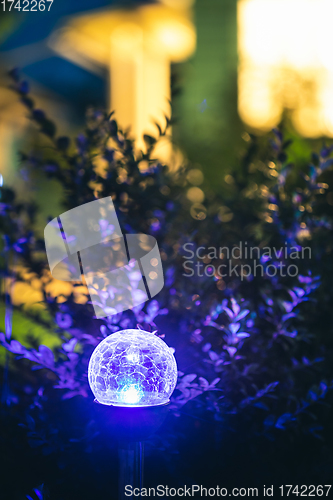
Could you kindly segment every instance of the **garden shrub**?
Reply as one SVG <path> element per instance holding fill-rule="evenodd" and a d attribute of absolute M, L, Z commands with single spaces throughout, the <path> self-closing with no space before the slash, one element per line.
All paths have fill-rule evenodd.
<path fill-rule="evenodd" d="M 332 369 L 331 311 L 332 251 L 332 192 L 329 186 L 332 176 L 332 147 L 324 145 L 320 152 L 312 156 L 306 169 L 288 163 L 288 148 L 292 147 L 278 129 L 263 139 L 247 134 L 240 165 L 227 175 L 228 193 L 222 200 L 218 191 L 206 186 L 205 202 L 192 204 L 187 196 L 195 168 L 185 162 L 174 172 L 154 158 L 155 137 L 146 136 L 147 153 L 135 154 L 133 141 L 128 133 L 120 130 L 112 114 L 97 110 L 88 110 L 85 129 L 74 138 L 59 136 L 56 126 L 30 97 L 28 86 L 15 71 L 11 73 L 14 88 L 43 137 L 37 150 L 20 154 L 21 164 L 27 169 L 58 181 L 62 187 L 64 211 L 101 197 L 112 196 L 123 232 L 152 234 L 158 241 L 165 273 L 165 286 L 155 299 L 128 311 L 103 319 L 94 318 L 91 303 L 78 303 L 76 289 L 85 297 L 82 283 L 74 283 L 70 295 L 54 296 L 47 290 L 51 280 L 46 259 L 43 239 L 33 231 L 36 207 L 16 202 L 14 191 L 1 187 L 0 225 L 4 243 L 3 277 L 8 276 L 8 261 L 17 263 L 30 274 L 24 279 L 15 266 L 11 271 L 16 280 L 40 279 L 45 310 L 33 319 L 55 332 L 62 344 L 53 350 L 43 345 L 28 347 L 10 336 L 10 327 L 0 335 L 0 342 L 18 361 L 11 361 L 8 380 L 3 382 L 2 416 L 18 425 L 36 454 L 56 455 L 59 468 L 70 467 L 68 456 L 75 457 L 79 449 L 91 454 L 99 453 L 98 431 L 90 411 L 80 414 L 79 423 L 68 414 L 94 405 L 87 378 L 87 366 L 92 351 L 102 339 L 120 329 L 142 327 L 162 336 L 174 349 L 179 368 L 179 381 L 169 407 L 173 423 L 163 437 L 151 438 L 151 447 L 164 451 L 172 463 L 180 434 L 187 431 L 176 423 L 184 415 L 214 423 L 214 428 L 238 434 L 245 428 L 247 440 L 275 441 L 283 435 L 293 436 L 310 435 L 322 440 L 331 411 Z M 256 257 L 264 272 L 256 276 L 246 266 L 254 263 L 243 251 L 254 247 L 260 249 Z M 243 274 L 230 273 L 222 279 L 217 267 L 229 263 L 243 266 Z M 283 276 L 277 271 L 296 264 L 299 272 Z M 214 248 L 234 249 L 233 256 L 214 254 Z M 185 271 L 184 262 L 193 254 L 192 262 Z M 236 252 L 241 243 L 243 252 Z M 14 448 L 19 452 L 20 442 Z"/>

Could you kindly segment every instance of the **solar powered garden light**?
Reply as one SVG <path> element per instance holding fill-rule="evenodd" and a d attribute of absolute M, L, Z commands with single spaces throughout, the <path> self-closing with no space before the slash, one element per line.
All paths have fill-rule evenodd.
<path fill-rule="evenodd" d="M 98 404 L 96 407 L 101 427 L 119 441 L 119 499 L 125 499 L 125 485 L 141 489 L 143 480 L 143 441 L 159 428 L 166 416 L 170 397 L 174 390 L 177 379 L 177 365 L 172 351 L 163 340 L 152 333 L 141 330 L 129 329 L 110 334 L 95 349 L 90 359 L 88 370 L 89 384 Z"/>
<path fill-rule="evenodd" d="M 128 406 L 145 407 L 162 405 L 168 403 L 177 381 L 177 366 L 173 353 L 166 343 L 154 334 L 141 330 L 129 329 L 112 334 L 106 338 L 96 347 L 89 362 L 88 375 L 90 387 L 98 402 L 105 405 L 129 407 Z"/>

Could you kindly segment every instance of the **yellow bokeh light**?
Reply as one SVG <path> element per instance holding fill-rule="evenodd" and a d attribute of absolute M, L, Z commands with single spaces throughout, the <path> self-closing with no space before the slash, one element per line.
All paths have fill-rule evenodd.
<path fill-rule="evenodd" d="M 201 203 L 204 201 L 205 197 L 204 193 L 200 188 L 196 187 L 192 187 L 188 189 L 187 193 L 187 197 L 191 202 L 196 203 Z"/>
<path fill-rule="evenodd" d="M 155 21 L 153 31 L 152 29 L 152 34 L 155 39 L 159 41 L 159 45 L 163 48 L 169 59 L 175 62 L 179 62 L 185 59 L 194 52 L 196 41 L 192 23 L 188 20 L 187 24 L 183 19 L 182 21 L 175 19 L 159 19 Z"/>
<path fill-rule="evenodd" d="M 329 23 L 333 13 L 333 2 L 329 0 L 238 0 L 239 98 L 238 106 L 240 115 L 244 122 L 255 129 L 268 130 L 279 123 L 284 109 L 288 109 L 295 127 L 299 133 L 307 137 L 333 136 L 333 60 L 331 48 Z"/>

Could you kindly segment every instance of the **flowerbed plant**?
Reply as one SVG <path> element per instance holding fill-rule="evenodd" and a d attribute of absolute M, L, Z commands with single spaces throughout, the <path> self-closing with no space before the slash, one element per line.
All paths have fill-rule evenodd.
<path fill-rule="evenodd" d="M 44 242 L 33 230 L 35 210 L 30 205 L 17 203 L 13 191 L 1 187 L 0 225 L 4 243 L 3 277 L 8 276 L 8 260 L 18 262 L 30 275 L 30 280 L 39 278 L 42 288 L 45 311 L 33 318 L 55 331 L 62 345 L 53 350 L 43 345 L 28 347 L 11 336 L 9 314 L 6 331 L 0 334 L 1 345 L 14 355 L 9 372 L 9 392 L 4 378 L 3 418 L 11 418 L 23 428 L 31 446 L 46 456 L 54 454 L 63 467 L 70 466 L 63 456 L 79 447 L 92 454 L 98 452 L 96 424 L 90 413 L 80 417 L 80 427 L 72 420 L 65 425 L 59 413 L 68 411 L 67 401 L 85 398 L 87 406 L 94 403 L 87 381 L 87 366 L 92 351 L 102 339 L 120 329 L 142 327 L 164 337 L 167 343 L 174 347 L 180 370 L 178 384 L 170 405 L 173 422 L 185 415 L 213 422 L 215 427 L 237 432 L 245 423 L 248 439 L 276 440 L 283 432 L 291 435 L 308 434 L 320 439 L 325 431 L 323 424 L 331 413 L 332 368 L 332 344 L 327 331 L 331 326 L 332 232 L 332 192 L 329 184 L 332 177 L 332 147 L 324 146 L 319 154 L 314 154 L 308 165 L 300 168 L 289 163 L 287 151 L 290 146 L 280 131 L 274 131 L 268 139 L 249 136 L 240 165 L 228 175 L 228 192 L 223 198 L 207 188 L 206 201 L 201 204 L 192 204 L 187 196 L 191 183 L 193 167 L 185 162 L 176 172 L 154 159 L 155 137 L 145 136 L 147 151 L 136 154 L 129 134 L 119 129 L 111 113 L 89 110 L 84 130 L 73 139 L 59 135 L 56 126 L 35 104 L 29 93 L 28 85 L 15 71 L 11 73 L 14 89 L 42 135 L 41 147 L 28 153 L 21 153 L 21 164 L 28 170 L 58 181 L 62 187 L 64 211 L 99 198 L 112 196 L 123 232 L 152 234 L 157 238 L 163 261 L 165 286 L 156 299 L 133 309 L 104 319 L 95 319 L 88 295 L 85 304 L 77 300 L 76 288 L 80 289 L 81 299 L 86 293 L 81 283 L 74 283 L 71 295 L 54 297 L 47 289 L 51 279 L 46 261 Z M 206 256 L 206 262 L 211 268 L 209 275 L 187 275 L 184 266 L 186 243 L 195 253 L 198 248 L 236 247 L 240 242 L 260 249 L 259 262 L 264 268 L 264 275 L 221 276 L 217 270 L 225 261 L 225 255 Z M 266 269 L 295 263 L 291 252 L 301 252 L 304 247 L 311 248 L 311 258 L 297 260 L 298 271 L 295 276 L 272 275 Z M 177 449 L 178 423 L 174 423 L 164 439 L 156 438 L 150 445 L 171 454 Z M 269 247 L 282 250 L 269 255 L 262 250 Z M 15 266 L 11 271 L 17 281 L 22 279 Z M 247 264 L 246 259 L 236 257 L 238 263 Z M 34 494 L 42 499 L 42 492 L 37 489 Z M 166 132 L 158 127 L 159 136 Z M 201 260 L 195 255 L 194 265 Z"/>

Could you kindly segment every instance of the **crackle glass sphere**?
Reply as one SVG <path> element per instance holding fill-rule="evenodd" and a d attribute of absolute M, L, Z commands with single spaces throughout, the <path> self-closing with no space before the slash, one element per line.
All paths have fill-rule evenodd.
<path fill-rule="evenodd" d="M 175 387 L 177 379 L 177 365 L 172 351 L 165 342 L 154 334 L 142 330 L 128 329 L 110 335 L 101 342 L 95 349 L 90 359 L 88 370 L 88 378 L 91 389 L 98 402 L 105 405 L 124 406 L 155 406 L 167 403 Z"/>

